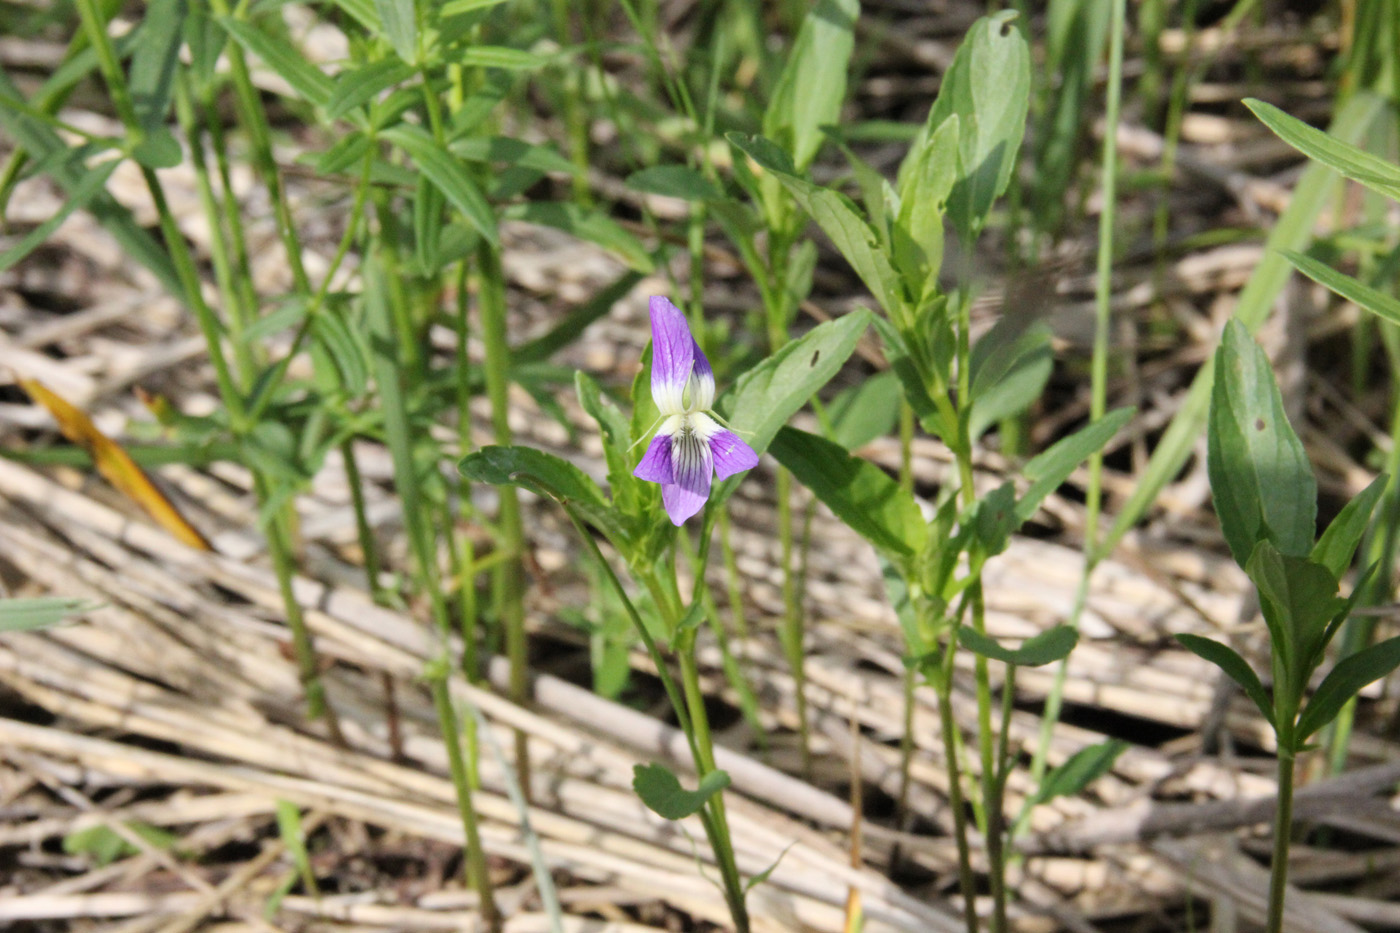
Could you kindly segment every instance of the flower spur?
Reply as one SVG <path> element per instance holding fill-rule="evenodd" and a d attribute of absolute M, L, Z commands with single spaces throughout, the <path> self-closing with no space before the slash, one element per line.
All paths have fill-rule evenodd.
<path fill-rule="evenodd" d="M 653 296 L 650 300 L 653 347 L 651 386 L 653 398 L 660 413 L 660 426 L 633 475 L 662 485 L 663 505 L 672 522 L 678 527 L 701 509 L 708 498 L 714 476 L 721 480 L 758 465 L 758 454 L 736 434 L 723 425 L 711 410 L 715 395 L 715 380 L 710 364 L 689 331 L 684 315 L 665 297 Z"/>

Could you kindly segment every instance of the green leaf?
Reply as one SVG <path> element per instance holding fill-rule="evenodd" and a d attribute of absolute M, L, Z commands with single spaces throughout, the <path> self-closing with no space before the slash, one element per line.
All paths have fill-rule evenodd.
<path fill-rule="evenodd" d="M 805 17 L 771 97 L 763 122 L 763 133 L 786 147 L 799 171 L 805 171 L 811 164 L 823 141 L 821 127 L 839 123 L 841 109 L 845 99 L 849 64 L 854 46 L 854 27 L 860 11 L 858 0 L 818 0 Z"/>
<path fill-rule="evenodd" d="M 1009 481 L 977 499 L 970 524 L 986 556 L 994 556 L 1003 552 L 1008 545 L 1010 536 L 1023 522 L 1016 516 L 1014 484 Z"/>
<path fill-rule="evenodd" d="M 1297 696 L 1319 660 L 1329 623 L 1346 604 L 1338 595 L 1338 581 L 1325 566 L 1306 559 L 1282 553 L 1266 538 L 1258 544 L 1245 566 L 1246 573 L 1258 588 L 1262 613 L 1274 642 L 1272 649 L 1283 663 L 1282 676 L 1287 678 L 1287 684 L 1279 685 L 1280 675 L 1276 669 L 1276 689 L 1287 688 L 1285 695 Z"/>
<path fill-rule="evenodd" d="M 400 124 L 382 131 L 381 136 L 391 143 L 399 146 L 409 154 L 422 172 L 447 198 L 480 235 L 495 247 L 499 244 L 495 214 L 464 165 L 436 142 L 430 134 L 420 127 L 407 124 Z"/>
<path fill-rule="evenodd" d="M 70 163 L 58 154 L 70 148 L 50 125 L 28 112 L 19 92 L 4 70 L 0 68 L 0 127 L 38 163 L 47 166 L 46 170 L 71 198 L 87 178 L 86 170 L 80 165 Z M 136 220 L 130 210 L 105 193 L 99 193 L 89 201 L 89 211 L 115 239 L 127 255 L 154 273 L 166 290 L 175 295 L 184 295 L 183 286 L 167 251 Z"/>
<path fill-rule="evenodd" d="M 641 169 L 631 174 L 626 180 L 626 185 L 633 190 L 645 193 L 698 201 L 716 200 L 723 197 L 723 193 L 711 181 L 698 171 L 683 165 L 660 165 Z"/>
<path fill-rule="evenodd" d="M 1110 739 L 1082 749 L 1045 775 L 1030 802 L 1030 806 L 1042 804 L 1058 797 L 1077 796 L 1092 783 L 1110 772 L 1118 757 L 1131 746 L 1122 739 Z"/>
<path fill-rule="evenodd" d="M 32 230 L 7 249 L 0 253 L 0 273 L 12 267 L 44 243 L 63 223 L 73 212 L 84 208 L 105 191 L 105 184 L 120 163 L 120 159 L 111 159 L 87 170 L 76 164 L 73 171 L 82 173 L 67 200 L 58 212 Z"/>
<path fill-rule="evenodd" d="M 898 266 L 914 294 L 922 294 L 930 280 L 935 280 L 941 266 L 944 249 L 944 219 L 948 200 L 958 176 L 960 119 L 953 114 L 935 131 L 915 157 L 917 168 L 908 174 L 906 187 L 898 194 L 899 208 L 893 234 Z"/>
<path fill-rule="evenodd" d="M 293 46 L 283 38 L 272 36 L 243 21 L 226 16 L 216 20 L 243 49 L 256 55 L 270 68 L 285 80 L 302 98 L 315 105 L 323 107 L 330 101 L 334 88 L 332 80 L 312 64 Z"/>
<path fill-rule="evenodd" d="M 1237 319 L 1226 324 L 1221 345 L 1215 356 L 1215 378 L 1208 424 L 1208 470 L 1215 507 L 1227 542 L 1237 563 L 1244 567 L 1259 540 L 1270 540 L 1284 554 L 1301 557 L 1311 551 L 1315 537 L 1317 486 L 1303 446 L 1288 422 L 1268 357 Z"/>
<path fill-rule="evenodd" d="M 409 64 L 417 64 L 417 30 L 416 13 L 414 0 L 375 0 L 375 6 L 383 33 L 400 59 Z"/>
<path fill-rule="evenodd" d="M 978 632 L 969 626 L 964 625 L 958 627 L 958 638 L 961 645 L 976 654 L 1006 663 L 1021 666 L 1041 666 L 1067 658 L 1078 642 L 1078 632 L 1070 626 L 1057 626 L 1026 640 L 1017 649 L 1007 649 L 992 638 Z"/>
<path fill-rule="evenodd" d="M 543 67 L 552 60 L 548 57 L 537 55 L 517 49 L 499 46 L 475 46 L 462 50 L 458 55 L 457 60 L 461 65 L 512 70 L 531 70 Z"/>
<path fill-rule="evenodd" d="M 69 620 L 73 617 L 97 608 L 98 604 L 82 599 L 59 597 L 39 597 L 35 598 L 13 598 L 0 600 L 0 632 L 33 630 L 50 627 Z"/>
<path fill-rule="evenodd" d="M 1258 118 L 1286 143 L 1313 159 L 1391 199 L 1400 200 L 1400 168 L 1383 159 L 1327 133 L 1314 128 L 1268 103 L 1248 97 L 1244 102 Z"/>
<path fill-rule="evenodd" d="M 899 278 L 884 252 L 877 234 L 868 224 L 850 199 L 838 192 L 819 187 L 794 174 L 791 164 L 772 141 L 731 132 L 727 138 L 762 167 L 774 174 L 799 204 L 828 236 L 884 308 L 890 313 L 901 307 L 902 293 Z"/>
<path fill-rule="evenodd" d="M 450 142 L 448 149 L 454 154 L 470 161 L 504 163 L 512 166 L 532 169 L 542 172 L 553 172 L 574 175 L 579 173 L 579 168 L 550 146 L 533 145 L 512 137 L 471 135 Z"/>
<path fill-rule="evenodd" d="M 392 58 L 386 58 L 380 61 L 343 71 L 334 79 L 333 92 L 326 106 L 326 114 L 329 119 L 335 120 L 370 101 L 384 91 L 408 79 L 414 74 L 414 70 L 402 61 Z"/>
<path fill-rule="evenodd" d="M 1395 637 L 1367 648 L 1342 660 L 1328 673 L 1307 705 L 1298 722 L 1296 738 L 1300 745 L 1335 718 L 1343 706 L 1365 686 L 1388 675 L 1400 665 L 1400 637 Z"/>
<path fill-rule="evenodd" d="M 819 325 L 801 338 L 790 342 L 740 377 L 730 391 L 720 398 L 716 407 L 740 436 L 759 454 L 765 450 L 784 423 L 839 371 L 851 354 L 872 317 L 868 310 L 860 309 Z"/>
<path fill-rule="evenodd" d="M 725 771 L 719 770 L 712 771 L 703 778 L 695 791 L 688 791 L 682 788 L 678 779 L 671 771 L 661 764 L 634 765 L 633 787 L 646 806 L 666 820 L 680 820 L 697 813 L 713 795 L 720 792 L 731 784 L 730 777 Z"/>
<path fill-rule="evenodd" d="M 629 455 L 631 444 L 629 422 L 615 403 L 603 393 L 597 382 L 580 370 L 575 376 L 576 390 L 581 406 L 599 424 L 613 499 L 624 513 L 634 513 L 640 510 L 641 500 L 639 485 L 642 481 L 632 475 L 633 464 Z"/>
<path fill-rule="evenodd" d="M 1039 321 L 1027 326 L 1008 315 L 1003 317 L 971 350 L 971 410 L 969 414 L 969 432 L 974 439 L 1000 421 L 1023 411 L 1042 394 L 1052 372 L 1054 360 L 1050 328 Z"/>
<path fill-rule="evenodd" d="M 624 522 L 618 511 L 604 496 L 597 483 L 575 465 L 546 452 L 523 446 L 487 446 L 465 457 L 459 464 L 459 471 L 469 480 L 497 485 L 512 485 L 567 504 L 581 517 L 599 529 L 620 549 L 633 539 L 632 531 Z"/>
<path fill-rule="evenodd" d="M 624 273 L 611 283 L 595 293 L 588 301 L 569 312 L 547 332 L 512 349 L 511 356 L 513 365 L 543 361 L 579 338 L 587 327 L 608 314 L 633 288 L 642 279 L 642 272 L 630 271 Z"/>
<path fill-rule="evenodd" d="M 188 7 L 187 0 L 150 0 L 146 7 L 140 30 L 140 39 L 132 55 L 128 88 L 139 125 L 148 136 L 170 136 L 165 123 L 171 100 L 175 70 L 179 57 Z M 159 167 L 168 167 L 179 162 L 178 142 L 175 147 L 176 161 Z"/>
<path fill-rule="evenodd" d="M 1281 254 L 1299 271 L 1341 296 L 1393 324 L 1400 324 L 1400 301 L 1328 266 L 1304 254 L 1290 250 L 1280 250 Z"/>
<path fill-rule="evenodd" d="M 1017 13 L 1007 11 L 977 20 L 965 38 L 943 78 L 938 97 L 930 111 L 924 138 L 932 135 L 949 117 L 956 115 L 960 118 L 959 145 L 962 170 L 948 201 L 948 217 L 965 241 L 970 241 L 981 229 L 996 199 L 1005 191 L 1016 163 L 1024 132 L 1030 97 L 1030 54 L 1024 37 L 1014 23 Z"/>
<path fill-rule="evenodd" d="M 639 240 L 610 217 L 602 212 L 587 210 L 572 202 L 552 202 L 532 201 L 508 206 L 502 213 L 503 218 L 517 220 L 555 228 L 613 251 L 632 269 L 642 272 L 650 272 L 655 266 L 650 254 Z"/>
<path fill-rule="evenodd" d="M 154 169 L 171 168 L 180 164 L 183 158 L 183 150 L 172 132 L 166 126 L 157 126 L 144 137 L 132 150 L 132 157 L 142 166 Z"/>
<path fill-rule="evenodd" d="M 1356 549 L 1365 533 L 1376 505 L 1385 491 L 1388 479 L 1383 473 L 1351 500 L 1332 521 L 1310 553 L 1309 559 L 1324 566 L 1339 580 L 1349 567 Z"/>
<path fill-rule="evenodd" d="M 1293 270 L 1279 250 L 1303 248 L 1310 240 L 1320 212 L 1332 205 L 1331 193 L 1335 187 L 1336 175 L 1320 163 L 1309 166 L 1300 179 L 1287 206 L 1269 234 L 1264 255 L 1254 269 L 1235 306 L 1235 316 L 1250 329 L 1257 328 L 1271 310 Z M 1146 467 L 1139 472 L 1133 492 L 1119 510 L 1109 534 L 1099 547 L 1100 554 L 1109 552 L 1159 499 L 1160 492 L 1168 483 L 1174 481 L 1194 449 L 1208 412 L 1214 367 L 1213 360 L 1200 368 L 1168 429 L 1158 442 Z M 1339 104 L 1331 130 L 1337 137 L 1362 139 L 1379 118 L 1389 120 L 1389 110 L 1383 97 L 1359 92 Z"/>
<path fill-rule="evenodd" d="M 369 350 L 362 329 L 351 327 L 342 314 L 324 310 L 312 319 L 311 332 L 315 346 L 324 351 L 335 368 L 338 378 L 339 387 L 352 398 L 362 397 L 368 392 L 369 372 Z"/>
<path fill-rule="evenodd" d="M 91 856 L 99 866 L 105 866 L 120 858 L 139 854 L 142 850 L 107 825 L 96 825 L 70 833 L 64 837 L 62 845 L 65 853 L 77 855 L 83 854 Z M 124 826 L 155 849 L 172 850 L 178 838 L 168 831 L 138 821 L 127 821 Z"/>
<path fill-rule="evenodd" d="M 848 450 L 855 451 L 879 437 L 887 435 L 896 428 L 901 392 L 900 382 L 894 371 L 885 371 L 865 379 L 855 386 L 839 393 L 827 406 L 827 412 L 832 422 L 832 438 Z"/>
<path fill-rule="evenodd" d="M 943 437 L 950 427 L 942 423 L 942 418 L 932 399 L 924 381 L 920 366 L 909 344 L 893 323 L 883 317 L 874 317 L 873 322 L 874 328 L 880 336 L 886 357 L 894 374 L 902 386 L 904 398 L 912 408 L 916 417 L 928 432 Z"/>
<path fill-rule="evenodd" d="M 841 445 L 790 427 L 783 427 L 775 436 L 768 450 L 849 527 L 887 555 L 894 557 L 909 557 L 921 552 L 927 525 L 913 496 L 874 463 L 850 455 Z"/>
<path fill-rule="evenodd" d="M 306 842 L 306 837 L 300 811 L 296 805 L 286 800 L 278 799 L 275 806 L 276 821 L 280 838 L 292 860 L 299 876 L 307 885 L 309 894 L 316 891 L 314 883 L 315 876 Z"/>
<path fill-rule="evenodd" d="M 1179 633 L 1174 636 L 1183 646 L 1205 660 L 1215 665 L 1240 686 L 1270 724 L 1276 727 L 1272 701 L 1257 674 L 1239 654 L 1223 643 L 1198 635 Z"/>
<path fill-rule="evenodd" d="M 1032 484 L 1017 502 L 1016 512 L 1018 526 L 1031 518 L 1042 501 L 1059 487 L 1079 465 L 1105 446 L 1132 417 L 1136 409 L 1126 407 L 1113 410 L 1074 434 L 1062 439 L 1027 463 L 1021 472 Z"/>

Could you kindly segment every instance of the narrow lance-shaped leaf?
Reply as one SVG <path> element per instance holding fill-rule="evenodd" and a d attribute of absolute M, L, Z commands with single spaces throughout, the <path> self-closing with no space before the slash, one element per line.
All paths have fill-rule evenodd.
<path fill-rule="evenodd" d="M 1400 325 L 1400 301 L 1351 277 L 1346 275 L 1307 255 L 1291 250 L 1281 250 L 1281 254 L 1298 270 L 1320 284 L 1390 323 Z"/>
<path fill-rule="evenodd" d="M 1297 727 L 1297 740 L 1300 744 L 1333 720 L 1348 701 L 1367 685 L 1388 675 L 1400 665 L 1400 636 L 1379 643 L 1341 660 L 1324 679 L 1304 710 Z"/>
<path fill-rule="evenodd" d="M 920 510 L 912 495 L 875 464 L 851 455 L 839 444 L 790 427 L 783 427 L 775 437 L 768 450 L 848 526 L 892 558 L 913 556 L 921 551 L 927 527 Z"/>
<path fill-rule="evenodd" d="M 1383 473 L 1347 503 L 1330 524 L 1312 550 L 1309 559 L 1326 567 L 1334 577 L 1340 579 L 1346 571 L 1369 524 L 1374 509 L 1384 492 L 1387 484 L 1387 478 Z"/>
<path fill-rule="evenodd" d="M 1042 501 L 1065 481 L 1074 470 L 1094 453 L 1102 449 L 1132 417 L 1135 412 L 1134 408 L 1127 407 L 1114 410 L 1074 434 L 1062 439 L 1028 462 L 1022 472 L 1032 484 L 1017 502 L 1015 513 L 1018 526 L 1031 518 Z"/>
<path fill-rule="evenodd" d="M 1257 674 L 1237 652 L 1222 643 L 1202 636 L 1182 633 L 1175 636 L 1182 645 L 1200 657 L 1218 667 L 1245 691 L 1271 726 L 1276 725 L 1271 699 Z"/>
<path fill-rule="evenodd" d="M 811 164 L 822 142 L 821 126 L 838 123 L 845 96 L 849 62 L 854 46 L 854 28 L 859 12 L 859 0 L 818 0 L 805 17 L 774 91 L 764 117 L 763 131 L 766 136 L 785 143 L 798 170 L 805 171 Z"/>
<path fill-rule="evenodd" d="M 1046 775 L 1032 798 L 1032 805 L 1037 805 L 1062 796 L 1076 796 L 1097 780 L 1110 772 L 1118 757 L 1131 746 L 1126 741 L 1119 739 L 1110 739 L 1082 749 Z"/>
<path fill-rule="evenodd" d="M 1232 319 L 1226 326 L 1215 360 L 1216 369 L 1208 426 L 1208 471 L 1215 506 L 1225 538 L 1237 563 L 1244 567 L 1260 540 L 1270 539 L 1283 554 L 1302 557 L 1311 551 L 1315 535 L 1317 487 L 1311 467 L 1301 442 L 1288 422 L 1269 359 L 1240 322 Z"/>
<path fill-rule="evenodd" d="M 838 192 L 819 187 L 798 176 L 792 162 L 781 149 L 765 138 L 729 133 L 727 139 L 780 181 L 802 208 L 815 220 L 886 310 L 893 313 L 901 306 L 901 288 L 898 275 L 884 253 L 879 236 L 869 225 L 851 200 Z"/>
<path fill-rule="evenodd" d="M 1387 161 L 1341 139 L 1314 128 L 1268 103 L 1248 97 L 1244 102 L 1266 126 L 1288 144 L 1313 159 L 1389 198 L 1400 200 L 1400 168 Z"/>
<path fill-rule="evenodd" d="M 495 216 L 485 198 L 461 161 L 455 158 L 420 127 L 403 123 L 382 131 L 382 137 L 408 152 L 425 176 L 434 183 L 479 234 L 494 246 L 499 243 Z"/>
<path fill-rule="evenodd" d="M 32 630 L 49 627 L 96 608 L 97 604 L 81 599 L 58 597 L 39 597 L 35 598 L 14 598 L 0 600 L 0 632 Z"/>

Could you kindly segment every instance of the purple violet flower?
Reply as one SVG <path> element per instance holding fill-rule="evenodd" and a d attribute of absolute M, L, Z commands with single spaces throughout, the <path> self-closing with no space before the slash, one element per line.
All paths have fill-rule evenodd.
<path fill-rule="evenodd" d="M 653 346 L 651 387 L 653 398 L 661 414 L 660 427 L 633 475 L 644 480 L 661 483 L 664 508 L 676 527 L 698 512 L 708 499 L 714 474 L 720 481 L 757 465 L 759 458 L 752 448 L 718 421 L 711 409 L 715 395 L 715 380 L 710 364 L 689 331 L 684 314 L 663 296 L 653 296 L 650 300 Z"/>

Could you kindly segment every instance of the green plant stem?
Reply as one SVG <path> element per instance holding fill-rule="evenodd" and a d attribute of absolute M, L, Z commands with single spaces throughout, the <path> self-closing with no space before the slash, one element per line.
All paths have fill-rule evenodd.
<path fill-rule="evenodd" d="M 1282 933 L 1287 882 L 1288 862 L 1291 838 L 1293 791 L 1295 764 L 1294 752 L 1283 748 L 1283 737 L 1280 737 L 1280 748 L 1278 754 L 1278 776 L 1277 807 L 1274 824 L 1274 842 L 1270 876 L 1268 916 L 1266 924 L 1266 933 Z"/>
<path fill-rule="evenodd" d="M 1100 216 L 1096 279 L 1095 325 L 1091 367 L 1091 421 L 1103 417 L 1107 406 L 1108 359 L 1116 215 L 1117 161 L 1116 128 L 1120 119 L 1125 25 L 1125 0 L 1113 0 L 1110 22 L 1109 73 L 1106 108 L 1106 128 L 1103 146 L 1102 210 Z M 1102 497 L 1103 452 L 1097 449 L 1089 458 L 1085 524 L 1084 561 L 1071 612 L 1066 624 L 1078 631 L 1087 601 L 1092 574 L 1102 556 L 1099 546 Z M 1038 786 L 1045 775 L 1050 742 L 1062 709 L 1068 662 L 1067 657 L 1057 664 L 1053 682 L 1045 701 L 1040 730 L 1031 765 L 1032 786 Z M 1030 812 L 1024 808 L 1013 824 L 1007 842 L 1026 824 Z"/>
<path fill-rule="evenodd" d="M 500 504 L 497 530 L 499 545 L 507 558 L 495 569 L 493 592 L 498 618 L 503 626 L 509 669 L 509 690 L 512 701 L 522 705 L 528 701 L 528 646 L 524 625 L 521 565 L 524 541 L 518 497 L 514 486 L 501 486 L 498 490 Z M 479 297 L 485 358 L 485 381 L 491 409 L 494 435 L 498 445 L 512 444 L 508 398 L 510 349 L 506 337 L 506 308 L 503 275 L 499 251 L 483 242 L 477 250 Z M 530 767 L 527 737 L 523 731 L 516 731 L 515 754 L 520 783 L 528 797 L 530 790 Z"/>
<path fill-rule="evenodd" d="M 958 854 L 959 886 L 963 901 L 964 920 L 968 933 L 979 933 L 979 924 L 976 909 L 976 881 L 973 873 L 959 757 L 958 730 L 952 707 L 953 677 L 956 639 L 950 638 L 944 650 L 938 679 L 934 685 L 938 700 L 941 734 L 949 780 L 949 807 L 954 823 L 954 833 Z"/>
<path fill-rule="evenodd" d="M 464 871 L 467 883 L 478 895 L 480 913 L 486 928 L 492 932 L 501 930 L 502 920 L 494 898 L 488 874 L 472 797 L 472 789 L 459 738 L 460 729 L 448 686 L 450 665 L 444 657 L 428 677 L 437 715 L 441 727 L 466 842 L 466 856 L 464 860 Z"/>
<path fill-rule="evenodd" d="M 784 607 L 781 635 L 781 641 L 787 662 L 794 678 L 795 698 L 803 773 L 810 776 L 811 770 L 810 739 L 805 692 L 805 672 L 804 657 L 805 627 L 797 595 L 797 582 L 793 567 L 792 492 L 792 476 L 786 469 L 779 467 L 777 471 L 776 497 L 783 577 L 782 588 Z"/>

